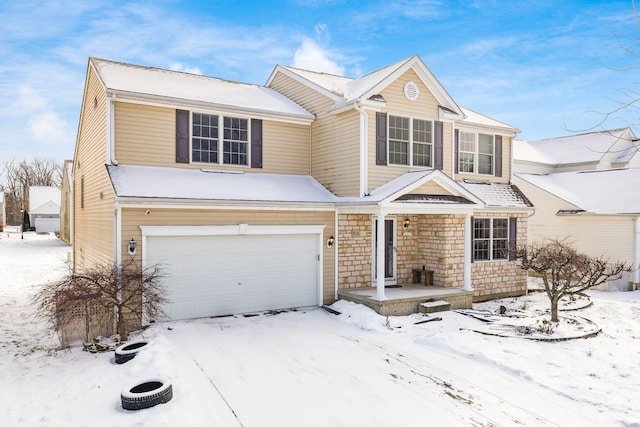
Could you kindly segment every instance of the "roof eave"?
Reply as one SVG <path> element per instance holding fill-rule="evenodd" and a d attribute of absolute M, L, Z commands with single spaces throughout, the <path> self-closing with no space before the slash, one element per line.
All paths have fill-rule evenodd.
<path fill-rule="evenodd" d="M 161 96 L 113 89 L 106 89 L 107 96 L 115 96 L 116 100 L 170 106 L 174 108 L 202 108 L 218 110 L 230 111 L 247 115 L 258 116 L 307 125 L 315 121 L 315 117 L 312 113 L 304 114 L 300 114 L 281 112 L 223 104 L 172 97 Z"/>

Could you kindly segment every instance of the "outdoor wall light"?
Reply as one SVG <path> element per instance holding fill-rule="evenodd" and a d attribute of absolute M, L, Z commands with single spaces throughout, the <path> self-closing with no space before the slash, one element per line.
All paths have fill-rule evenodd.
<path fill-rule="evenodd" d="M 403 228 L 406 229 L 408 229 L 410 225 L 410 221 L 409 218 L 406 218 L 403 224 Z"/>
<path fill-rule="evenodd" d="M 329 248 L 333 247 L 335 240 L 334 236 L 333 235 L 327 240 L 326 244 L 328 248 Z"/>
<path fill-rule="evenodd" d="M 129 243 L 128 246 L 128 252 L 130 255 L 134 255 L 136 253 L 136 249 L 137 243 L 135 239 L 133 238 L 132 238 Z"/>

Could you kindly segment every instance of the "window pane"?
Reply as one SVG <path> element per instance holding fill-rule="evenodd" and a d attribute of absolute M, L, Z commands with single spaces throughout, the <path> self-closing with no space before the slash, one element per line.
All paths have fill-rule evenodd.
<path fill-rule="evenodd" d="M 487 240 L 490 236 L 490 218 L 475 218 L 474 221 L 474 239 L 487 238 Z"/>
<path fill-rule="evenodd" d="M 432 122 L 424 120 L 414 119 L 413 122 L 413 141 L 415 142 L 432 143 Z"/>
<path fill-rule="evenodd" d="M 489 240 L 474 240 L 474 260 L 489 260 Z"/>
<path fill-rule="evenodd" d="M 409 141 L 409 120 L 410 119 L 396 116 L 389 116 L 389 140 L 396 140 Z"/>
<path fill-rule="evenodd" d="M 479 141 L 479 153 L 492 155 L 493 153 L 493 135 L 480 134 L 478 135 Z"/>
<path fill-rule="evenodd" d="M 508 241 L 505 239 L 494 240 L 493 242 L 493 248 L 492 259 L 508 259 Z"/>
<path fill-rule="evenodd" d="M 502 239 L 503 238 L 508 238 L 508 218 L 494 218 L 493 221 L 493 237 Z"/>
<path fill-rule="evenodd" d="M 474 133 L 459 131 L 459 151 L 475 153 L 475 135 Z"/>
<path fill-rule="evenodd" d="M 481 174 L 493 174 L 493 157 L 488 155 L 480 154 L 478 156 L 478 173 Z"/>
<path fill-rule="evenodd" d="M 408 165 L 408 143 L 400 141 L 395 141 L 389 140 L 389 163 L 393 164 Z"/>
<path fill-rule="evenodd" d="M 431 167 L 431 150 L 432 144 L 414 143 L 413 146 L 413 166 L 422 166 Z"/>
<path fill-rule="evenodd" d="M 468 173 L 474 173 L 474 155 L 469 153 L 464 153 L 460 152 L 459 155 L 459 172 L 463 173 L 467 172 Z"/>

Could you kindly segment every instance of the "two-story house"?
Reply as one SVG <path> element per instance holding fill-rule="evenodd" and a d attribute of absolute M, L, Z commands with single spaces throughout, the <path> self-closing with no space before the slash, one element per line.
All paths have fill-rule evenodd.
<path fill-rule="evenodd" d="M 633 270 L 620 279 L 606 284 L 600 288 L 619 290 L 635 290 L 640 286 L 640 165 L 640 141 L 629 127 L 533 141 L 516 141 L 514 145 L 514 181 L 536 206 L 536 214 L 529 219 L 529 242 L 540 242 L 546 239 L 565 239 L 580 251 L 589 255 L 627 263 Z"/>
<path fill-rule="evenodd" d="M 415 56 L 356 79 L 280 66 L 276 66 L 264 87 L 191 74 L 90 58 L 88 67 L 73 169 L 74 186 L 73 223 L 74 266 L 85 267 L 97 262 L 120 262 L 131 257 L 143 265 L 162 263 L 170 300 L 166 311 L 171 320 L 327 304 L 339 297 L 362 301 L 381 312 L 403 314 L 416 311 L 418 302 L 448 294 L 455 306 L 470 306 L 471 301 L 525 293 L 526 275 L 509 256 L 509 247 L 526 243 L 527 217 L 533 209 L 527 199 L 510 183 L 512 139 L 519 130 L 457 105 L 419 57 Z M 423 283 L 415 297 L 413 281 Z"/>

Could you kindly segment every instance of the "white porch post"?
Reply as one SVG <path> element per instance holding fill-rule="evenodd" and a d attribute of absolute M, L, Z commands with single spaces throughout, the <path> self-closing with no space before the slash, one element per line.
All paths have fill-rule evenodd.
<path fill-rule="evenodd" d="M 376 249 L 376 300 L 386 300 L 385 291 L 385 215 L 381 213 L 375 216 L 377 221 L 376 234 L 377 238 Z"/>
<path fill-rule="evenodd" d="M 465 214 L 464 229 L 464 271 L 463 286 L 463 290 L 468 291 L 472 291 L 471 278 L 471 258 L 472 254 L 471 237 L 472 229 L 471 218 L 471 214 Z"/>
<path fill-rule="evenodd" d="M 636 289 L 640 289 L 640 217 L 635 217 L 634 236 L 634 261 L 632 267 L 634 269 L 633 274 L 633 279 L 634 285 Z"/>

